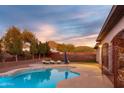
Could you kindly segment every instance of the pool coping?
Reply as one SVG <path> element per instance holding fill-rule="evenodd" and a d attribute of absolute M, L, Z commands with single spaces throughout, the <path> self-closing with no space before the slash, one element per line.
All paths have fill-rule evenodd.
<path fill-rule="evenodd" d="M 1 71 L 0 76 L 7 76 L 21 72 L 28 70 L 37 70 L 41 69 L 54 68 L 62 68 L 60 67 L 64 68 L 63 67 L 65 68 L 66 66 L 68 70 L 69 68 L 70 72 L 72 68 L 76 68 L 73 66 L 65 65 L 61 64 L 63 65 L 46 65 L 40 64 L 43 66 L 30 66 L 33 65 L 38 65 L 36 64 L 32 64 L 27 67 L 22 67 L 17 69 L 13 69 L 9 71 L 2 72 Z M 78 73 L 77 71 L 76 73 Z"/>

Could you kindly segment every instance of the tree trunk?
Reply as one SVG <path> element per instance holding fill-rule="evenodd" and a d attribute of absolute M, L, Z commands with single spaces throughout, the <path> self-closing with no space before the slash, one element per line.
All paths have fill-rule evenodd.
<path fill-rule="evenodd" d="M 39 55 L 39 61 L 40 59 L 40 53 Z"/>
<path fill-rule="evenodd" d="M 43 58 L 45 58 L 45 54 L 43 54 Z"/>
<path fill-rule="evenodd" d="M 34 61 L 34 53 L 32 57 L 33 59 Z"/>
<path fill-rule="evenodd" d="M 18 55 L 16 55 L 16 63 L 18 60 Z"/>

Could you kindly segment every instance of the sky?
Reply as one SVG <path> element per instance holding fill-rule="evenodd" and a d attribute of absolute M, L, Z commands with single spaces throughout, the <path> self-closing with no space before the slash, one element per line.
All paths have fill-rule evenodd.
<path fill-rule="evenodd" d="M 89 46 L 94 47 L 95 43 L 95 41 L 102 27 L 102 26 L 106 19 L 110 11 L 112 6 L 107 6 L 99 5 L 101 6 L 95 5 L 97 6 L 91 5 L 88 6 L 84 5 L 67 5 L 69 6 L 55 5 L 50 6 L 44 5 L 35 5 L 29 6 L 0 6 L 0 37 L 2 37 L 5 33 L 8 28 L 12 26 L 16 26 L 20 28 L 21 30 L 26 29 L 27 29 L 33 32 L 38 39 L 39 40 L 42 42 L 49 41 L 49 40 L 58 42 L 59 43 L 73 44 L 76 46 Z"/>

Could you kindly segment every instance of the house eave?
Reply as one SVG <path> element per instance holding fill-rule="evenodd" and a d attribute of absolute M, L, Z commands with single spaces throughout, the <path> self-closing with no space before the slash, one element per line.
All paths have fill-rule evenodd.
<path fill-rule="evenodd" d="M 119 21 L 123 16 L 124 14 L 124 6 L 122 5 L 116 5 L 118 6 L 113 6 L 104 24 L 103 25 L 103 26 L 100 32 L 98 37 L 97 37 L 96 41 L 99 42 L 105 38 L 105 37 L 111 30 Z"/>

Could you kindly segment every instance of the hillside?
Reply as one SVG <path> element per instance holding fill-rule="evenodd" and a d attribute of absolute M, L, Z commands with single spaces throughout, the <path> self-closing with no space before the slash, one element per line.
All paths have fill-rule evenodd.
<path fill-rule="evenodd" d="M 77 47 L 71 44 L 61 44 L 54 41 L 48 41 L 48 45 L 49 43 L 50 48 L 55 49 L 61 52 L 67 51 L 68 52 L 95 52 L 95 49 L 91 47 L 87 46 L 77 46 Z"/>

